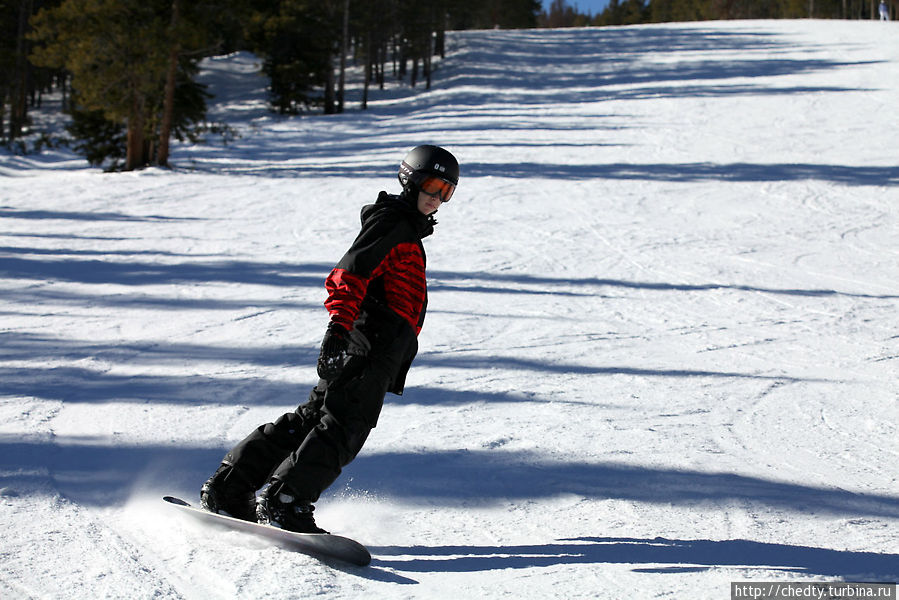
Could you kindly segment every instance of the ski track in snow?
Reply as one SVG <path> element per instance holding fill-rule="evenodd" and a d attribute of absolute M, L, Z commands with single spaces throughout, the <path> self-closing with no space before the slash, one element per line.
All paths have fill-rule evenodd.
<path fill-rule="evenodd" d="M 727 597 L 730 581 L 899 580 L 897 404 L 899 397 L 899 168 L 896 163 L 899 33 L 896 23 L 803 20 L 694 23 L 579 30 L 453 32 L 430 91 L 393 85 L 357 112 L 358 72 L 345 115 L 282 118 L 267 112 L 257 61 L 246 53 L 206 60 L 203 75 L 214 95 L 209 118 L 230 124 L 240 137 L 174 146 L 175 169 L 104 175 L 63 150 L 32 156 L 0 155 L 0 519 L 1 597 L 32 598 L 584 598 Z M 357 210 L 381 189 L 396 190 L 395 167 L 404 152 L 418 143 L 444 144 L 461 159 L 462 180 L 428 248 L 430 312 L 404 397 L 388 396 L 378 427 L 361 454 L 318 505 L 321 524 L 369 545 L 375 561 L 366 569 L 329 565 L 234 533 L 210 531 L 171 515 L 158 498 L 169 493 L 192 500 L 231 443 L 305 399 L 325 322 L 323 279 L 357 232 Z"/>

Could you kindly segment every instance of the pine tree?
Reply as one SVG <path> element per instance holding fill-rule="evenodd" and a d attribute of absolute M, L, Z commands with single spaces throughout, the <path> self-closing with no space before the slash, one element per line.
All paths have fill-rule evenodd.
<path fill-rule="evenodd" d="M 323 99 L 319 90 L 324 88 L 333 67 L 333 60 L 338 47 L 342 25 L 342 14 L 334 0 L 261 0 L 254 3 L 247 29 L 247 37 L 250 48 L 263 58 L 263 69 L 271 81 L 271 100 L 275 109 L 282 114 L 296 114 L 309 107 L 323 104 Z"/>
<path fill-rule="evenodd" d="M 32 44 L 29 36 L 31 29 L 29 21 L 34 12 L 43 7 L 58 3 L 58 0 L 0 0 L 0 139 L 13 140 L 25 134 L 30 120 L 28 114 L 30 108 L 40 102 L 41 93 L 57 80 L 63 83 L 64 90 L 65 77 L 60 77 L 60 73 L 54 70 L 37 68 L 28 59 Z"/>
<path fill-rule="evenodd" d="M 92 123 L 101 118 L 125 128 L 125 169 L 130 170 L 157 162 L 165 165 L 168 160 L 167 144 L 179 118 L 175 115 L 178 96 L 191 99 L 192 105 L 186 113 L 191 119 L 202 118 L 205 109 L 201 92 L 188 76 L 200 55 L 185 57 L 181 52 L 201 45 L 203 31 L 178 14 L 179 0 L 66 0 L 56 8 L 40 11 L 32 20 L 34 31 L 31 38 L 40 44 L 33 51 L 31 61 L 42 66 L 65 69 L 70 72 L 80 114 L 90 114 Z M 199 97 L 201 106 L 198 114 L 196 102 Z M 196 88 L 178 90 L 184 86 Z"/>

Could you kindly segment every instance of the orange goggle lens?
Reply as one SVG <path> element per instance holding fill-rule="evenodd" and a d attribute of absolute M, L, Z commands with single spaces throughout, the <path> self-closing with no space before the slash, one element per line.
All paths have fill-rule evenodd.
<path fill-rule="evenodd" d="M 421 191 L 433 197 L 439 197 L 442 202 L 448 202 L 453 194 L 455 187 L 452 183 L 437 177 L 427 177 L 421 182 L 420 187 Z"/>

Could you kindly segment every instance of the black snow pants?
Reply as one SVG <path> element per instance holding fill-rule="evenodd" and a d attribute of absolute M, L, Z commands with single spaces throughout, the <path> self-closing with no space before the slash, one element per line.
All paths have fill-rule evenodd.
<path fill-rule="evenodd" d="M 363 318 L 356 324 L 371 341 L 372 348 L 367 356 L 350 356 L 341 374 L 332 381 L 321 380 L 312 390 L 307 402 L 273 422 L 260 426 L 230 451 L 221 462 L 231 466 L 237 475 L 256 490 L 272 479 L 285 483 L 301 502 L 314 503 L 358 454 L 378 420 L 387 390 L 400 392 L 405 373 L 417 350 L 417 340 L 409 325 L 391 318 L 387 322 Z"/>

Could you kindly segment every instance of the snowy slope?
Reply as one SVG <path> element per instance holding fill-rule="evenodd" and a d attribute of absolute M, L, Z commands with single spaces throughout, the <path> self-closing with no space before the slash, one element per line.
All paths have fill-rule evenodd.
<path fill-rule="evenodd" d="M 708 23 L 577 30 L 454 33 L 431 91 L 387 90 L 363 113 L 284 119 L 266 112 L 254 58 L 242 54 L 207 61 L 205 76 L 217 98 L 210 117 L 233 126 L 241 138 L 175 148 L 176 170 L 103 175 L 62 150 L 28 158 L 0 154 L 0 552 L 0 598 L 547 598 L 725 598 L 731 581 L 898 580 L 899 570 L 898 400 L 899 396 L 899 174 L 895 109 L 899 94 L 899 30 L 894 22 L 785 21 Z M 380 189 L 396 190 L 397 161 L 412 145 L 445 144 L 462 162 L 462 184 L 428 241 L 431 305 L 405 396 L 390 396 L 366 448 L 319 504 L 320 524 L 370 545 L 375 560 L 369 569 L 335 568 L 231 533 L 211 532 L 174 518 L 157 498 L 169 492 L 192 500 L 227 448 L 255 427 L 296 406 L 315 381 L 312 366 L 326 321 L 322 279 L 356 234 L 358 209 Z"/>

